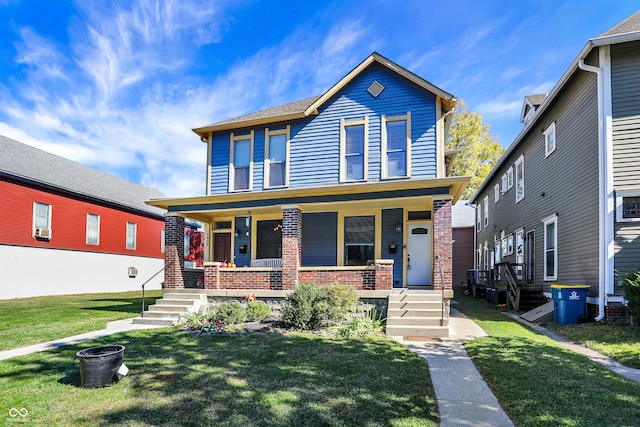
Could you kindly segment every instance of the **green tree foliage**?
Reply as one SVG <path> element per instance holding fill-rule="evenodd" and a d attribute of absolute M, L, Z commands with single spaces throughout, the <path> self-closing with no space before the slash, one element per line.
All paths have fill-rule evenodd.
<path fill-rule="evenodd" d="M 489 133 L 489 125 L 485 125 L 480 114 L 469 111 L 464 101 L 460 99 L 455 110 L 446 147 L 449 150 L 456 150 L 457 154 L 454 158 L 450 174 L 452 176 L 471 176 L 470 182 L 462 196 L 466 201 L 474 194 L 501 156 L 505 151 L 501 146 Z"/>

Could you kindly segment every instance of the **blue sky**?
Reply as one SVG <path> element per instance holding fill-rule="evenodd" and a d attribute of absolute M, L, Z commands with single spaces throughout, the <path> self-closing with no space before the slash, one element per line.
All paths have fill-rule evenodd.
<path fill-rule="evenodd" d="M 81 1 L 0 0 L 0 134 L 162 191 L 168 197 L 204 194 L 206 147 L 190 129 L 324 92 L 375 50 L 466 102 L 469 110 L 481 113 L 492 134 L 506 148 L 522 128 L 519 118 L 524 95 L 549 92 L 586 43 L 638 10 L 638 2 L 617 0 L 540 1 L 486 0 L 454 0 L 447 2 L 427 0 L 310 1 L 204 0 L 148 1 Z"/>

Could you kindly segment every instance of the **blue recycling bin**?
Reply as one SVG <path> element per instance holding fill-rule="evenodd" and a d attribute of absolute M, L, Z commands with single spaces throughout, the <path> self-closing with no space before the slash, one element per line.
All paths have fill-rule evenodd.
<path fill-rule="evenodd" d="M 554 321 L 559 324 L 563 325 L 576 324 L 581 320 L 586 318 L 586 302 L 587 290 L 591 287 L 588 285 L 568 285 L 552 284 L 551 288 L 554 304 Z"/>

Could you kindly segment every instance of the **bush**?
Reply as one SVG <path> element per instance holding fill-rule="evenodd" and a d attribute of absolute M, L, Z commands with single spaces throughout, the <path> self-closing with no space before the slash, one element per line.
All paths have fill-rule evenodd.
<path fill-rule="evenodd" d="M 247 318 L 247 312 L 245 308 L 237 301 L 233 301 L 231 302 L 225 302 L 219 305 L 216 311 L 214 320 L 217 322 L 221 322 L 228 325 L 231 324 L 235 324 L 244 323 Z"/>
<path fill-rule="evenodd" d="M 622 284 L 625 294 L 625 298 L 627 301 L 627 309 L 632 317 L 632 323 L 640 318 L 640 271 L 636 272 L 625 273 L 622 277 Z"/>
<path fill-rule="evenodd" d="M 185 314 L 181 315 L 179 323 L 184 325 L 190 328 L 199 328 L 204 325 L 208 324 L 213 316 L 213 310 L 211 306 L 207 305 L 201 305 L 197 311 L 192 311 Z"/>
<path fill-rule="evenodd" d="M 341 338 L 350 339 L 379 333 L 384 330 L 384 321 L 375 309 L 370 309 L 362 315 L 356 316 L 358 315 L 353 316 L 348 320 L 334 327 L 330 328 L 330 334 L 334 335 Z"/>
<path fill-rule="evenodd" d="M 284 323 L 289 327 L 304 330 L 316 329 L 321 324 L 322 316 L 318 306 L 319 288 L 315 283 L 303 284 L 296 286 L 292 292 L 288 294 L 282 308 L 282 314 Z"/>
<path fill-rule="evenodd" d="M 247 305 L 247 314 L 248 320 L 256 322 L 261 322 L 271 316 L 271 307 L 266 303 L 262 301 L 250 301 Z"/>
<path fill-rule="evenodd" d="M 341 320 L 346 318 L 348 314 L 356 310 L 359 297 L 355 288 L 337 283 L 325 286 L 319 288 L 319 299 L 318 303 L 322 318 L 330 320 Z"/>

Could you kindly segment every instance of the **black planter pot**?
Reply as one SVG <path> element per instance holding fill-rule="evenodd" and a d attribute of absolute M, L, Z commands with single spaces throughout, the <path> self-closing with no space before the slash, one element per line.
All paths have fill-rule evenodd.
<path fill-rule="evenodd" d="M 110 386 L 117 382 L 119 379 L 118 371 L 123 364 L 123 355 L 125 347 L 121 345 L 111 345 L 109 346 L 95 347 L 78 351 L 75 355 L 80 358 L 80 368 L 81 386 L 85 388 L 96 388 Z"/>

